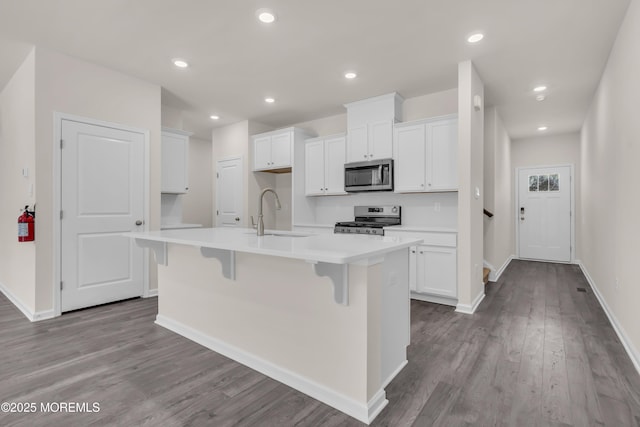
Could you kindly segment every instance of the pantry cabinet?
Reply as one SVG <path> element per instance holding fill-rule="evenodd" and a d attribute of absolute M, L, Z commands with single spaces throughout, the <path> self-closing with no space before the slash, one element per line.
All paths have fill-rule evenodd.
<path fill-rule="evenodd" d="M 457 149 L 457 116 L 447 116 L 439 118 L 422 121 L 399 124 L 395 126 L 394 167 L 395 173 L 394 180 L 394 192 L 457 191 L 458 186 Z"/>
<path fill-rule="evenodd" d="M 346 138 L 343 134 L 326 137 L 310 139 L 305 142 L 305 195 L 309 196 L 330 195 L 336 195 L 347 194 L 344 190 L 344 171 Z"/>
<path fill-rule="evenodd" d="M 188 192 L 188 166 L 189 138 L 191 133 L 180 130 L 167 128 L 163 128 L 161 136 L 161 193 L 182 194 Z"/>

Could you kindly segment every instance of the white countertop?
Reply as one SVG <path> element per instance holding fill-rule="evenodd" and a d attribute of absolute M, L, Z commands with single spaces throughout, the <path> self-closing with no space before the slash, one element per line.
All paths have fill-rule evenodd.
<path fill-rule="evenodd" d="M 160 228 L 162 229 L 160 230 L 178 229 L 195 228 L 202 228 L 202 224 L 179 223 L 178 223 L 173 223 L 169 224 L 161 224 Z"/>
<path fill-rule="evenodd" d="M 221 228 L 182 229 L 155 231 L 140 233 L 125 233 L 126 236 L 142 240 L 180 244 L 200 247 L 220 249 L 242 252 L 337 264 L 346 264 L 376 257 L 421 243 L 422 239 L 405 237 L 373 236 L 345 234 L 305 235 L 293 232 L 274 230 L 266 230 L 264 234 L 275 233 L 279 235 L 268 235 L 257 237 L 255 229 L 245 228 Z"/>

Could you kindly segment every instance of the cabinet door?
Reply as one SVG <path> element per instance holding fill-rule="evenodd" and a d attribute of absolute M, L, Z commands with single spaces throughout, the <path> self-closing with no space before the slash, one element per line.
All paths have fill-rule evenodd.
<path fill-rule="evenodd" d="M 381 122 L 370 123 L 368 129 L 369 155 L 368 160 L 378 159 L 387 159 L 393 157 L 393 125 L 392 121 L 379 121 Z"/>
<path fill-rule="evenodd" d="M 325 167 L 324 171 L 325 183 L 325 194 L 347 194 L 344 190 L 344 167 L 346 155 L 346 137 L 337 137 L 335 138 L 326 139 L 324 145 L 324 159 Z"/>
<path fill-rule="evenodd" d="M 268 169 L 271 165 L 271 139 L 270 135 L 265 137 L 254 138 L 254 170 Z"/>
<path fill-rule="evenodd" d="M 184 135 L 175 134 L 168 132 L 162 132 L 161 154 L 162 158 L 161 165 L 161 192 L 166 193 L 186 193 L 188 189 L 188 136 Z"/>
<path fill-rule="evenodd" d="M 418 271 L 417 262 L 417 246 L 413 246 L 409 248 L 409 285 L 411 291 L 418 291 L 417 275 Z"/>
<path fill-rule="evenodd" d="M 367 137 L 368 132 L 366 124 L 365 126 L 350 128 L 348 132 L 347 141 L 347 162 L 356 162 L 368 160 L 369 153 Z"/>
<path fill-rule="evenodd" d="M 457 190 L 458 187 L 457 150 L 458 145 L 457 140 L 457 120 L 446 120 L 428 125 L 428 131 L 429 135 L 428 139 L 429 153 L 427 164 L 429 165 L 429 173 L 427 185 L 430 190 Z"/>
<path fill-rule="evenodd" d="M 394 171 L 395 175 L 394 188 L 395 192 L 416 192 L 425 191 L 425 173 L 426 151 L 426 133 L 424 124 L 409 126 L 397 128 L 395 133 L 394 162 Z"/>
<path fill-rule="evenodd" d="M 456 249 L 452 248 L 428 246 L 421 245 L 417 247 L 417 284 L 418 292 L 426 293 L 451 298 L 457 298 Z"/>
<path fill-rule="evenodd" d="M 316 140 L 318 141 L 308 142 L 305 145 L 305 195 L 320 195 L 324 194 L 325 183 L 324 146 L 324 140 Z"/>
<path fill-rule="evenodd" d="M 290 167 L 291 165 L 291 147 L 292 135 L 289 131 L 282 134 L 272 136 L 271 141 L 271 168 Z"/>

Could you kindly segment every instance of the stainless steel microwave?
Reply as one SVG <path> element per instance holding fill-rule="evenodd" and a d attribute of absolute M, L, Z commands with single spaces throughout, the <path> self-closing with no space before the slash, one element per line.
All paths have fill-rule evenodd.
<path fill-rule="evenodd" d="M 349 163 L 345 164 L 345 192 L 351 192 L 378 191 L 393 191 L 393 159 L 383 159 L 377 160 Z"/>

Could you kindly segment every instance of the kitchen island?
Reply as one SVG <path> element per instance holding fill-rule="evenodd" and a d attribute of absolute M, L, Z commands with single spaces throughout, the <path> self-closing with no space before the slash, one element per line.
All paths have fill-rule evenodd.
<path fill-rule="evenodd" d="M 420 239 L 354 235 L 318 235 L 306 236 L 289 232 L 266 232 L 264 236 L 257 236 L 255 230 L 240 228 L 212 228 L 163 231 L 127 234 L 140 246 L 152 249 L 158 263 L 158 314 L 156 323 L 292 387 L 365 423 L 370 423 L 388 403 L 384 388 L 406 364 L 406 348 L 409 343 L 410 316 L 409 312 L 408 247 L 420 243 Z"/>

